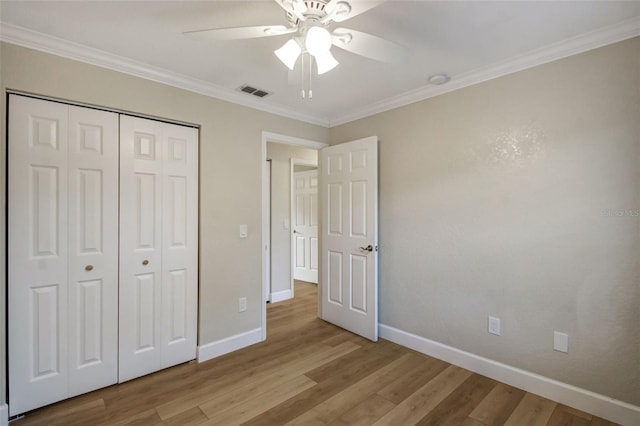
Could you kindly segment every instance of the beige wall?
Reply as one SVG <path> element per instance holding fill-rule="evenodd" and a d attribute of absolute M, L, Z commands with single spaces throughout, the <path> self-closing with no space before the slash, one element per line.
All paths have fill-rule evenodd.
<path fill-rule="evenodd" d="M 318 155 L 317 150 L 278 143 L 267 143 L 267 159 L 271 159 L 272 166 L 271 179 L 271 273 L 272 280 L 271 285 L 272 292 L 286 291 L 291 288 L 291 237 L 292 227 L 290 217 L 291 211 L 290 192 L 291 188 L 290 175 L 290 158 L 317 161 Z M 283 220 L 289 221 L 289 229 L 284 229 Z"/>
<path fill-rule="evenodd" d="M 372 135 L 380 137 L 380 322 L 458 348 L 640 406 L 640 220 L 640 37 L 480 84 L 331 129 L 333 144 Z M 552 350 L 553 330 L 569 333 L 569 354 L 563 354 Z M 503 334 L 499 337 L 487 334 L 487 315 L 501 317 Z"/>
<path fill-rule="evenodd" d="M 12 89 L 199 124 L 201 128 L 200 137 L 200 287 L 199 344 L 205 344 L 226 337 L 261 327 L 261 135 L 264 131 L 321 141 L 328 140 L 328 129 L 277 116 L 109 70 L 7 44 L 0 44 L 0 71 L 3 95 L 6 89 Z M 3 98 L 0 106 L 2 149 L 0 187 L 4 192 L 5 122 L 6 102 Z M 0 374 L 5 382 L 4 336 L 0 336 Z M 238 226 L 241 222 L 248 224 L 249 239 L 238 239 Z M 248 310 L 238 314 L 238 297 L 248 297 Z M 0 300 L 0 332 L 4 334 L 5 304 Z M 0 382 L 0 395 L 4 401 L 5 384 Z M 4 272 L 2 278 L 0 297 L 4 297 Z M 4 259 L 4 244 L 0 258 Z"/>

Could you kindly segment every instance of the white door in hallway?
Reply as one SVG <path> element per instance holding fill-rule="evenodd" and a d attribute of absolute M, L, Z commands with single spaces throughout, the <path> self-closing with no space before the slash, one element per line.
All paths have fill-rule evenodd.
<path fill-rule="evenodd" d="M 197 129 L 122 115 L 120 129 L 121 156 L 120 171 L 121 188 L 120 195 L 120 270 L 119 381 L 123 382 L 195 358 L 196 354 L 197 311 L 198 201 L 198 162 Z"/>
<path fill-rule="evenodd" d="M 293 198 L 292 207 L 293 235 L 292 242 L 294 273 L 294 279 L 318 284 L 318 177 L 317 170 L 308 170 L 293 173 Z"/>
<path fill-rule="evenodd" d="M 378 141 L 376 136 L 325 148 L 320 151 L 320 191 L 322 199 L 322 269 L 321 292 L 321 317 L 325 320 L 374 341 L 378 340 Z"/>
<path fill-rule="evenodd" d="M 118 134 L 118 114 L 12 95 L 9 102 L 8 177 L 8 312 L 9 398 L 10 416 L 115 383 L 117 379 L 117 308 Z"/>

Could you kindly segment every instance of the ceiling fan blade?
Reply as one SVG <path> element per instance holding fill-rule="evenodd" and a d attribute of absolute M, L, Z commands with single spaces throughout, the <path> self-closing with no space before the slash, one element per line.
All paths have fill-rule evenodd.
<path fill-rule="evenodd" d="M 297 17 L 301 21 L 307 20 L 304 14 L 307 10 L 307 7 L 303 0 L 275 0 L 285 11 L 290 13 Z"/>
<path fill-rule="evenodd" d="M 327 13 L 327 16 L 321 20 L 322 23 L 326 23 L 330 21 L 337 22 L 342 22 L 367 11 L 386 1 L 387 0 L 330 0 L 327 4 L 324 9 Z"/>
<path fill-rule="evenodd" d="M 336 28 L 332 35 L 332 41 L 333 45 L 353 53 L 382 62 L 393 63 L 401 63 L 407 61 L 410 52 L 404 47 L 382 38 L 366 33 L 350 29 L 342 28 Z"/>
<path fill-rule="evenodd" d="M 294 27 L 286 27 L 282 25 L 272 25 L 268 26 L 254 26 L 242 27 L 224 28 L 199 30 L 183 32 L 184 36 L 206 40 L 221 41 L 256 38 L 281 35 L 295 32 L 298 29 Z"/>

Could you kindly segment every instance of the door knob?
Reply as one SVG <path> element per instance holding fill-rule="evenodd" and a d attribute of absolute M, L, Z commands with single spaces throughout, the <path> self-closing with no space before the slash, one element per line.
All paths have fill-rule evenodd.
<path fill-rule="evenodd" d="M 85 268 L 86 271 L 90 271 L 93 270 L 93 265 L 86 265 Z"/>
<path fill-rule="evenodd" d="M 299 232 L 296 230 L 293 231 L 294 235 L 295 234 Z"/>
<path fill-rule="evenodd" d="M 147 265 L 149 264 L 149 260 L 146 260 L 146 259 L 142 261 L 142 264 L 146 266 Z"/>
<path fill-rule="evenodd" d="M 361 250 L 371 252 L 373 251 L 373 246 L 371 245 L 369 245 L 365 247 L 360 247 Z"/>

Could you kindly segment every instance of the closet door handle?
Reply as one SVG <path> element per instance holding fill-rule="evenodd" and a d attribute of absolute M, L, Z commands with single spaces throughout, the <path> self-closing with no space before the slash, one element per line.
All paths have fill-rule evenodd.
<path fill-rule="evenodd" d="M 142 261 L 142 264 L 146 266 L 147 265 L 149 264 L 149 260 L 146 260 L 146 259 Z"/>
<path fill-rule="evenodd" d="M 93 265 L 89 265 L 91 264 L 87 265 L 86 264 L 85 269 L 86 271 L 90 271 L 93 270 Z"/>

